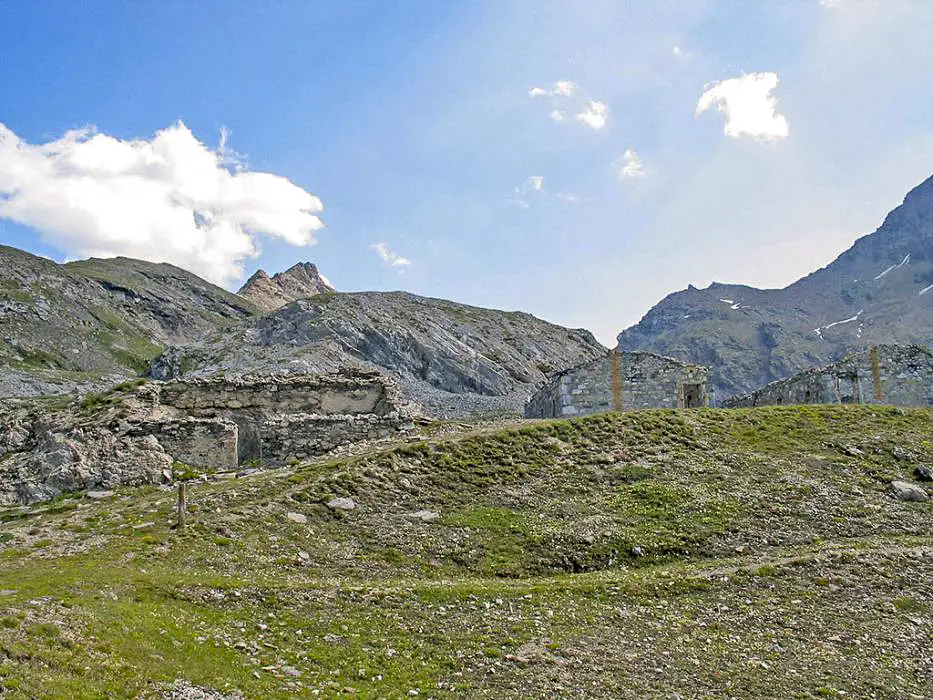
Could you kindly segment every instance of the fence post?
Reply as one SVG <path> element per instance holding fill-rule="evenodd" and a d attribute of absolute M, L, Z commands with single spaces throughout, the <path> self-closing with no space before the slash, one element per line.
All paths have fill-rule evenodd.
<path fill-rule="evenodd" d="M 177 513 L 177 524 L 179 529 L 183 529 L 186 524 L 186 481 L 179 481 L 178 486 Z"/>

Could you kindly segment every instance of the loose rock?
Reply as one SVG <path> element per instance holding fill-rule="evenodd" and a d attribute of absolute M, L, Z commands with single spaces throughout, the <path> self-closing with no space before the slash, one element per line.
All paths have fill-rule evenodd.
<path fill-rule="evenodd" d="M 892 481 L 889 488 L 893 496 L 899 500 L 904 501 L 911 501 L 924 502 L 930 499 L 927 492 L 921 487 L 911 483 L 902 481 Z"/>

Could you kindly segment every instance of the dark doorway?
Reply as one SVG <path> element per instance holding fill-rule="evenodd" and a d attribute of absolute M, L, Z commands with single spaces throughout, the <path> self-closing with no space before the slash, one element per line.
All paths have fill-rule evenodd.
<path fill-rule="evenodd" d="M 683 384 L 683 408 L 694 408 L 703 406 L 703 397 L 702 384 Z"/>

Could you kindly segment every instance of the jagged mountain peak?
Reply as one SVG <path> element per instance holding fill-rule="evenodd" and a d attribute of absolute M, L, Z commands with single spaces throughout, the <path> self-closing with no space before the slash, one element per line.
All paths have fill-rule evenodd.
<path fill-rule="evenodd" d="M 252 275 L 238 292 L 240 296 L 250 301 L 262 311 L 266 313 L 273 311 L 295 300 L 309 297 L 335 290 L 328 280 L 320 274 L 316 265 L 309 262 L 299 262 L 285 270 L 270 277 L 263 269 L 258 270 Z"/>

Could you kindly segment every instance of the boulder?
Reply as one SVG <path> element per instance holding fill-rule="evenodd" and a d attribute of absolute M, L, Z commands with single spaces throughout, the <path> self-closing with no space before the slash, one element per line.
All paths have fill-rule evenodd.
<path fill-rule="evenodd" d="M 919 486 L 908 482 L 900 481 L 892 481 L 889 488 L 893 496 L 897 499 L 903 501 L 911 501 L 924 502 L 929 500 L 929 495 L 926 490 Z"/>

